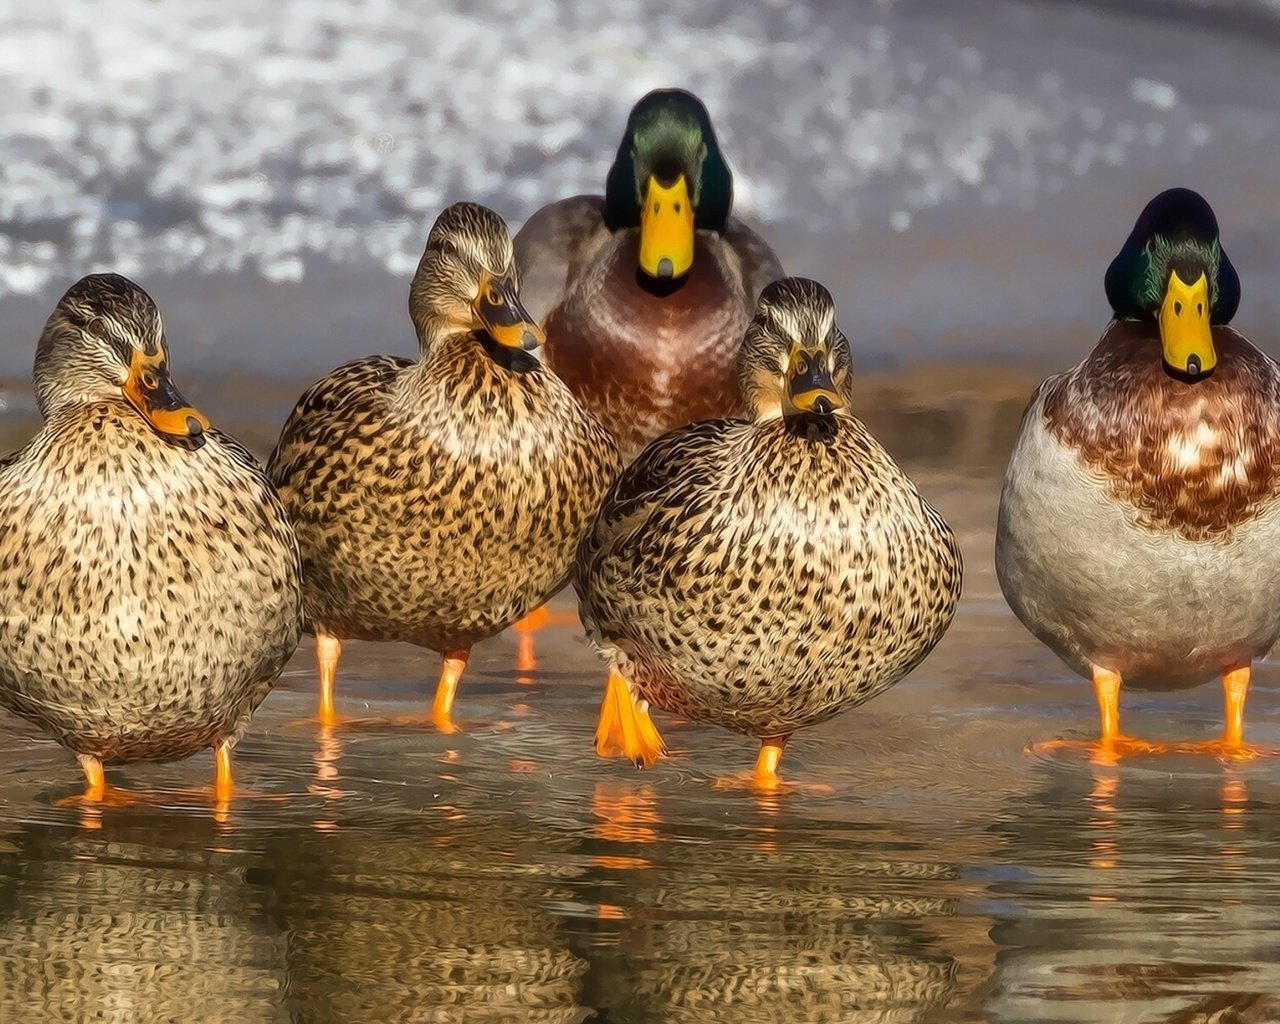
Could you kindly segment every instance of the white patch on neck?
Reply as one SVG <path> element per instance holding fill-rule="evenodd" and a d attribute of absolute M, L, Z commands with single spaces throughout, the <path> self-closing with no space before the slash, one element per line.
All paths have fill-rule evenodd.
<path fill-rule="evenodd" d="M 1166 449 L 1178 469 L 1189 471 L 1200 468 L 1202 450 L 1210 446 L 1217 447 L 1219 440 L 1218 432 L 1201 420 L 1191 434 L 1176 434 L 1167 441 Z"/>

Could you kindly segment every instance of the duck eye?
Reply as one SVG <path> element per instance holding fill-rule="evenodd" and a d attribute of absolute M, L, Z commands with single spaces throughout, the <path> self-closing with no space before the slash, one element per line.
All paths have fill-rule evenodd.
<path fill-rule="evenodd" d="M 157 386 L 157 381 L 155 375 L 150 372 L 146 372 L 143 377 L 143 386 L 149 390 L 155 390 Z"/>
<path fill-rule="evenodd" d="M 87 325 L 86 329 L 88 333 L 94 337 L 99 338 L 103 337 L 106 333 L 106 325 L 104 320 L 99 317 L 94 317 Z"/>

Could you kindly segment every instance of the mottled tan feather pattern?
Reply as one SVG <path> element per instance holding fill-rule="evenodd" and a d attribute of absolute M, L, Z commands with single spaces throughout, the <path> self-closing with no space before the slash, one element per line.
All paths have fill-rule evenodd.
<path fill-rule="evenodd" d="M 962 584 L 961 555 L 953 533 L 864 426 L 851 415 L 781 417 L 778 398 L 756 392 L 752 419 L 718 419 L 695 424 L 659 437 L 623 472 L 578 551 L 575 582 L 587 635 L 647 701 L 672 712 L 761 737 L 784 735 L 864 702 L 897 682 L 927 655 L 951 624 Z M 849 397 L 847 345 L 826 309 L 831 297 L 818 285 L 789 279 L 767 288 L 743 346 L 739 375 L 746 384 L 772 365 L 774 392 L 780 391 L 789 343 L 822 343 L 832 354 L 836 386 Z"/>
<path fill-rule="evenodd" d="M 73 751 L 109 762 L 181 758 L 240 735 L 298 644 L 300 632 L 300 561 L 284 509 L 262 471 L 242 447 L 216 430 L 207 431 L 204 445 L 193 451 L 163 440 L 124 400 L 66 407 L 55 412 L 34 439 L 0 468 L 0 588 L 7 598 L 0 624 L 0 704 L 42 725 Z"/>
<path fill-rule="evenodd" d="M 575 546 L 619 465 L 614 443 L 599 423 L 579 406 L 562 382 L 530 355 L 509 356 L 475 333 L 459 333 L 440 342 L 418 363 L 383 355 L 346 364 L 307 390 L 286 425 L 269 467 L 293 518 L 304 554 L 308 626 L 345 638 L 407 641 L 437 650 L 465 647 L 500 631 L 541 604 L 566 583 Z"/>
<path fill-rule="evenodd" d="M 1153 529 L 1173 529 L 1192 541 L 1223 535 L 1270 506 L 1280 492 L 1280 372 L 1275 363 L 1230 326 L 1211 328 L 1219 363 L 1211 375 L 1196 381 L 1180 380 L 1165 369 L 1157 325 L 1115 320 L 1083 363 L 1046 383 L 1043 415 L 1051 433 L 1105 479 L 1117 498 L 1133 506 Z"/>
<path fill-rule="evenodd" d="M 579 553 L 580 612 L 590 637 L 608 653 L 645 699 L 668 711 L 758 736 L 787 734 L 870 699 L 899 680 L 926 656 L 948 627 L 961 586 L 961 554 L 949 529 L 858 420 L 836 416 L 830 424 L 713 420 L 661 438 L 624 472 Z"/>

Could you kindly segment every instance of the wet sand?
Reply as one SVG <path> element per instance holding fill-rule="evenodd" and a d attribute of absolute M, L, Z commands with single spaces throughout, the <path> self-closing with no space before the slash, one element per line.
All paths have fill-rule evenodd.
<path fill-rule="evenodd" d="M 1109 766 L 1027 753 L 1028 743 L 1057 736 L 1090 737 L 1096 724 L 1091 692 L 1020 627 L 1001 600 L 990 557 L 1000 472 L 1035 372 L 941 366 L 860 380 L 860 409 L 958 531 L 967 561 L 965 597 L 951 632 L 913 676 L 872 703 L 794 738 L 782 767 L 788 779 L 831 787 L 765 796 L 713 788 L 713 779 L 749 766 L 754 744 L 716 729 L 661 719 L 673 756 L 647 771 L 595 758 L 590 744 L 603 676 L 575 625 L 550 625 L 528 640 L 509 632 L 477 649 L 459 696 L 459 735 L 390 722 L 426 709 L 439 658 L 403 645 L 348 644 L 339 679 L 339 709 L 356 721 L 332 732 L 301 722 L 315 711 L 313 645 L 306 641 L 237 752 L 240 781 L 252 789 L 220 815 L 195 790 L 211 776 L 211 758 L 121 770 L 117 782 L 156 793 L 156 805 L 88 811 L 54 804 L 80 788 L 74 760 L 23 722 L 0 717 L 0 1018 L 26 1021 L 187 1019 L 195 1005 L 207 1021 L 1124 1021 L 1192 1022 L 1232 1008 L 1248 1021 L 1274 1020 L 1280 983 L 1276 846 L 1280 781 L 1273 760 L 1227 766 L 1203 757 L 1147 757 Z M 1123 707 L 1127 729 L 1149 738 L 1208 738 L 1220 727 L 1220 692 L 1212 686 L 1173 694 L 1127 693 Z M 1248 719 L 1251 740 L 1280 745 L 1276 666 L 1258 666 Z M 240 395 L 246 418 L 227 424 L 263 451 L 281 394 Z M 565 593 L 551 609 L 569 615 L 574 601 Z"/>

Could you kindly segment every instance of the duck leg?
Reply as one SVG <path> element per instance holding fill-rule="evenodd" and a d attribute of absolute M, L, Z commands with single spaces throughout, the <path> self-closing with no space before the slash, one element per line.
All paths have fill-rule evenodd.
<path fill-rule="evenodd" d="M 332 727 L 338 723 L 334 698 L 337 666 L 341 655 L 342 645 L 338 637 L 317 631 L 316 636 L 316 650 L 320 684 L 320 701 L 317 719 L 321 725 Z"/>
<path fill-rule="evenodd" d="M 156 803 L 159 798 L 157 795 L 120 789 L 109 784 L 106 780 L 103 764 L 99 757 L 87 754 L 76 754 L 77 759 L 84 773 L 86 785 L 83 793 L 57 800 L 54 805 L 61 807 L 82 807 L 99 809 L 103 807 L 125 807 Z"/>
<path fill-rule="evenodd" d="M 459 680 L 469 660 L 470 648 L 446 651 L 443 655 L 442 665 L 432 709 L 432 721 L 441 732 L 457 732 L 458 728 L 452 719 L 452 709 Z"/>
<path fill-rule="evenodd" d="M 1032 749 L 1041 752 L 1065 749 L 1078 750 L 1088 754 L 1093 762 L 1114 764 L 1120 757 L 1131 754 L 1158 752 L 1158 746 L 1122 733 L 1119 727 L 1119 699 L 1122 683 L 1121 674 L 1095 665 L 1092 669 L 1092 678 L 1100 716 L 1100 737 L 1095 741 L 1056 740 L 1035 744 Z"/>
<path fill-rule="evenodd" d="M 534 671 L 537 665 L 534 640 L 534 636 L 538 630 L 550 626 L 565 625 L 576 626 L 579 621 L 576 614 L 568 613 L 553 613 L 544 604 L 517 621 L 513 626 L 518 638 L 517 663 L 517 672 L 528 673 Z M 535 681 L 529 676 L 522 675 L 516 680 L 523 684 L 531 684 Z"/>
<path fill-rule="evenodd" d="M 234 792 L 231 757 L 231 748 L 230 741 L 224 739 L 215 749 L 215 773 L 214 798 L 216 802 L 223 803 L 230 800 Z"/>
<path fill-rule="evenodd" d="M 1232 760 L 1250 760 L 1262 755 L 1275 753 L 1268 749 L 1245 743 L 1244 738 L 1244 725 L 1245 707 L 1252 669 L 1247 665 L 1227 672 L 1223 677 L 1224 699 L 1224 727 L 1220 739 L 1181 745 L 1178 749 L 1188 752 L 1208 754 Z"/>
<path fill-rule="evenodd" d="M 717 779 L 714 787 L 718 789 L 745 789 L 768 794 L 775 794 L 783 792 L 802 792 L 812 794 L 827 794 L 833 791 L 829 785 L 818 783 L 801 783 L 785 782 L 778 773 L 778 767 L 790 737 L 790 733 L 761 738 L 761 746 L 753 769 L 748 773 Z"/>
<path fill-rule="evenodd" d="M 770 789 L 778 787 L 781 781 L 777 770 L 789 736 L 772 737 L 761 740 L 761 745 L 752 775 L 755 782 L 761 789 Z"/>
<path fill-rule="evenodd" d="M 398 725 L 429 725 L 444 733 L 454 733 L 462 731 L 451 715 L 460 677 L 464 671 L 470 657 L 470 647 L 443 651 L 441 669 L 430 714 L 417 713 L 394 717 L 393 722 Z"/>
<path fill-rule="evenodd" d="M 667 752 L 665 744 L 650 716 L 647 702 L 637 699 L 630 684 L 615 667 L 611 667 L 605 695 L 601 707 L 596 734 L 596 752 L 600 757 L 625 756 L 638 767 L 648 767 Z"/>
<path fill-rule="evenodd" d="M 85 802 L 102 802 L 105 796 L 106 790 L 105 772 L 101 760 L 93 755 L 79 754 L 77 758 L 85 775 L 86 783 L 86 789 L 81 799 Z"/>

